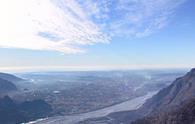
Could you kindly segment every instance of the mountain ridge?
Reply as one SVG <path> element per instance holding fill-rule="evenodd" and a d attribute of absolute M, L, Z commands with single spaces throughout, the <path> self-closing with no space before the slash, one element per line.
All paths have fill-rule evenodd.
<path fill-rule="evenodd" d="M 8 81 L 13 82 L 23 81 L 23 79 L 11 74 L 0 72 L 0 78 Z"/>

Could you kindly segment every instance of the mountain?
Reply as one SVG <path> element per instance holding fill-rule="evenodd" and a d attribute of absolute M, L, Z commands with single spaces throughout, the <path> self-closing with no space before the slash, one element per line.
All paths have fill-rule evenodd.
<path fill-rule="evenodd" d="M 132 124 L 194 124 L 195 122 L 195 99 L 193 99 L 188 102 L 182 104 L 179 108 L 174 110 L 172 109 L 168 111 L 165 111 L 157 113 L 156 114 L 152 116 L 148 116 L 144 117 L 141 119 L 136 120 L 135 122 L 132 122 Z"/>
<path fill-rule="evenodd" d="M 162 90 L 157 94 L 145 103 L 142 108 L 139 109 L 144 112 L 146 116 L 132 123 L 135 124 L 194 124 L 195 122 L 195 69 L 193 69 L 184 76 L 175 80 L 170 86 Z"/>
<path fill-rule="evenodd" d="M 52 110 L 51 106 L 44 101 L 42 100 L 26 101 L 21 103 L 17 103 L 12 100 L 9 96 L 4 96 L 6 97 L 0 98 L 0 123 L 3 124 L 18 124 L 23 122 L 27 122 L 41 118 L 49 116 L 49 115 Z"/>
<path fill-rule="evenodd" d="M 0 78 L 11 82 L 16 82 L 24 80 L 16 76 L 11 74 L 3 73 L 0 72 Z"/>
<path fill-rule="evenodd" d="M 192 70 L 185 75 L 185 76 L 178 78 L 169 86 L 163 89 L 157 94 L 151 98 L 151 99 L 147 101 L 141 109 L 146 109 L 146 107 L 149 113 L 151 112 L 149 111 L 163 111 L 166 107 L 170 108 L 171 107 L 175 107 L 179 106 L 183 103 L 192 99 L 195 98 L 195 69 L 192 69 Z"/>
<path fill-rule="evenodd" d="M 0 78 L 0 93 L 4 93 L 12 91 L 16 91 L 17 89 L 15 85 L 11 82 Z"/>

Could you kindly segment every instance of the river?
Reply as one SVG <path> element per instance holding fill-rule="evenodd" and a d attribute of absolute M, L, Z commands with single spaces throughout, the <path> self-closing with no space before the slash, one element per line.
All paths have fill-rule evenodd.
<path fill-rule="evenodd" d="M 98 110 L 85 113 L 73 115 L 67 116 L 61 116 L 51 117 L 43 119 L 39 119 L 39 120 L 27 123 L 25 124 L 75 124 L 79 122 L 87 119 L 94 118 L 103 117 L 111 113 L 116 112 L 124 111 L 135 110 L 142 106 L 145 102 L 146 100 L 150 98 L 155 94 L 157 93 L 157 91 L 155 92 L 150 92 L 143 96 L 138 97 L 121 103 L 101 109 Z"/>

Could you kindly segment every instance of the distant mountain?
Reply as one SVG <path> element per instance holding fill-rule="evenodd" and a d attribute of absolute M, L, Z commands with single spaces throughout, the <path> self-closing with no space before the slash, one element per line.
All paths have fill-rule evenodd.
<path fill-rule="evenodd" d="M 12 91 L 16 91 L 17 89 L 15 85 L 11 82 L 0 78 L 0 93 L 4 93 Z"/>
<path fill-rule="evenodd" d="M 170 86 L 162 90 L 156 95 L 151 99 L 147 101 L 144 105 L 140 110 L 144 112 L 147 116 L 146 116 L 142 119 L 133 122 L 133 124 L 194 124 L 195 122 L 195 69 L 192 69 L 191 71 L 184 76 L 175 80 Z"/>
<path fill-rule="evenodd" d="M 51 106 L 44 101 L 42 100 L 27 101 L 22 103 L 15 103 L 10 97 L 6 96 L 2 98 L 0 98 L 0 123 L 3 124 L 18 124 L 23 122 L 27 122 L 41 118 L 49 116 L 49 115 L 52 110 Z"/>
<path fill-rule="evenodd" d="M 21 81 L 24 80 L 16 76 L 11 74 L 3 73 L 0 72 L 0 78 L 8 81 L 15 82 Z"/>

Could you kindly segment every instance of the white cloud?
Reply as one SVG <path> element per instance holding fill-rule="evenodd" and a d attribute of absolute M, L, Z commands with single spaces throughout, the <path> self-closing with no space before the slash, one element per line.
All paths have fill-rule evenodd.
<path fill-rule="evenodd" d="M 186 0 L 96 0 L 98 1 L 90 0 L 0 0 L 0 47 L 13 48 L 19 48 L 41 50 L 59 51 L 65 53 L 73 53 L 84 52 L 81 45 L 89 45 L 97 43 L 105 43 L 109 42 L 110 38 L 109 36 L 120 36 L 141 37 L 149 35 L 167 25 L 169 19 L 174 13 L 176 8 Z"/>
<path fill-rule="evenodd" d="M 108 42 L 108 37 L 101 32 L 98 26 L 88 19 L 84 12 L 77 3 L 73 0 L 57 0 L 59 1 L 43 0 L 0 0 L 0 13 L 1 17 L 0 26 L 0 47 L 19 48 L 31 49 L 44 50 L 51 50 L 58 51 L 66 53 L 73 53 L 82 52 L 84 51 L 77 46 L 79 45 L 87 45 L 102 42 Z M 62 2 L 59 7 L 57 2 Z"/>

